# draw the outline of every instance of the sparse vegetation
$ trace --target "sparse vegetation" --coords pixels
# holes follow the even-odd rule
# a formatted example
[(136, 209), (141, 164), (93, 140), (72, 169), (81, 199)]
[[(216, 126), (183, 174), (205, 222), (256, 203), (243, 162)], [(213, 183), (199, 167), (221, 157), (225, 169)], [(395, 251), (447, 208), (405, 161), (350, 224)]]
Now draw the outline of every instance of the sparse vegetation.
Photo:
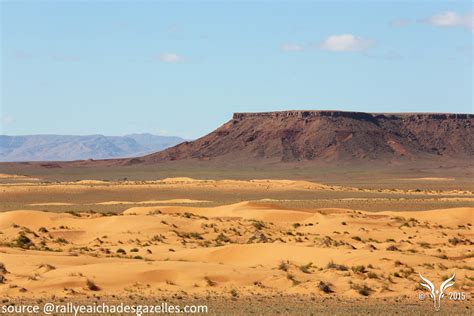
[(295, 276), (293, 274), (287, 273), (287, 279), (291, 281), (292, 281), (293, 286), (295, 286), (301, 283), (301, 282), (297, 280)]
[(351, 287), (353, 289), (357, 291), (357, 293), (358, 293), (363, 296), (369, 296), (371, 291), (371, 289), (366, 285), (365, 284), (363, 285), (352, 284)]
[(357, 265), (359, 266), (355, 266), (351, 267), (351, 270), (355, 273), (365, 273), (367, 272), (365, 266), (363, 265)]
[(126, 251), (124, 249), (120, 248), (116, 250), (117, 255), (118, 254), (121, 254), (126, 255)]
[(34, 244), (30, 238), (24, 234), (19, 234), (19, 235), (15, 241), (16, 246), (24, 249), (28, 249), (34, 246)]
[(8, 272), (4, 264), (5, 263), (0, 262), (0, 274), (4, 274)]
[(209, 278), (210, 277), (205, 277), (205, 278), (207, 285), (213, 287), (217, 285), (217, 283)]
[(399, 251), (399, 250), (395, 245), (391, 245), (387, 247), (386, 250), (389, 251)]
[(261, 230), (266, 227), (264, 223), (261, 221), (255, 221), (254, 220), (253, 225), (257, 230)]
[(329, 269), (333, 269), (341, 271), (347, 271), (349, 270), (347, 266), (341, 264), (337, 264), (332, 261), (331, 261), (327, 264), (327, 268)]
[(311, 273), (310, 269), (312, 268), (312, 264), (311, 262), (305, 265), (300, 266), (299, 269), (304, 273), (309, 274)]
[(283, 271), (287, 272), (289, 267), (287, 262), (283, 261), (281, 261), (278, 267), (278, 269)]
[(230, 293), (232, 297), (233, 298), (237, 298), (239, 295), (236, 289), (232, 289), (230, 292)]
[(333, 293), (333, 291), (328, 283), (326, 283), (322, 281), (320, 281), (318, 285), (318, 288), (325, 293), (330, 294), (328, 293)]
[(69, 242), (65, 239), (61, 237), (60, 237), (56, 239), (55, 242), (61, 244), (68, 244)]
[(94, 291), (99, 291), (100, 289), (91, 279), (87, 279), (86, 282), (86, 286), (89, 290)]

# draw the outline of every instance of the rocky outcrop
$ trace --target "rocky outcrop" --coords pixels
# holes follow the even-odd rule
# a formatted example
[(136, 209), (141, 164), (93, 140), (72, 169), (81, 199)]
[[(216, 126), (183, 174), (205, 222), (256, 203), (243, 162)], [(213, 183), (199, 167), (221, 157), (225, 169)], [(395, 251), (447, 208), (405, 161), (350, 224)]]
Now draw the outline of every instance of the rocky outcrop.
[(472, 130), (474, 123), (474, 114), (417, 113), (371, 113), (336, 111), (283, 111), (281, 112), (247, 113), (235, 113), (232, 119), (211, 133), (195, 141), (186, 142), (158, 153), (139, 158), (144, 163), (152, 163), (176, 160), (221, 160), (242, 164), (255, 161), (268, 162), (319, 161), (392, 160), (407, 160), (448, 158), (471, 159), (474, 155), (474, 134)]

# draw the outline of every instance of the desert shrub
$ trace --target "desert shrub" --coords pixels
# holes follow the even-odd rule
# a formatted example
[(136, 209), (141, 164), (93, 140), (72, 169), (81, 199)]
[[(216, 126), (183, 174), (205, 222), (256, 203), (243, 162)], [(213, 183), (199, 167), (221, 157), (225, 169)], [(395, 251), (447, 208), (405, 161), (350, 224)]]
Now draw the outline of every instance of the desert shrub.
[(88, 279), (87, 278), (86, 284), (87, 288), (92, 291), (99, 291), (100, 289), (92, 280)]
[(68, 213), (72, 215), (73, 216), (77, 217), (81, 217), (81, 215), (75, 211), (69, 211), (65, 212)]
[(151, 241), (162, 242), (164, 242), (164, 239), (166, 239), (166, 237), (162, 235), (156, 235), (152, 237)]
[(68, 244), (69, 242), (65, 239), (61, 237), (59, 239), (58, 237), (55, 241), (56, 243), (63, 244)]
[(300, 280), (299, 282), (294, 275), (289, 273), (287, 273), (287, 279), (291, 281), (292, 281), (293, 285), (295, 286), (299, 284), (300, 284)]
[(40, 269), (43, 268), (47, 270), (48, 271), (55, 270), (56, 268), (56, 267), (50, 264), (40, 264), (39, 267)]
[(365, 266), (363, 265), (359, 265), (358, 266), (354, 266), (350, 269), (354, 272), (357, 273), (365, 273), (367, 272)]
[(351, 238), (357, 241), (362, 241), (361, 237), (358, 236), (354, 236)]
[(132, 252), (139, 252), (139, 249), (137, 248), (133, 248), (129, 251)]
[(378, 277), (376, 273), (372, 272), (368, 272), (367, 275), (368, 278), (373, 279), (378, 279)]
[(204, 239), (200, 233), (196, 232), (191, 232), (190, 234), (189, 232), (189, 237), (195, 239), (203, 240)]
[(212, 287), (217, 285), (217, 283), (209, 278), (210, 277), (205, 277), (205, 278), (207, 285)]
[(278, 269), (283, 271), (287, 272), (289, 267), (287, 262), (283, 261), (281, 261), (278, 267)]
[(401, 275), (405, 278), (407, 278), (412, 274), (414, 273), (414, 269), (412, 267), (408, 267), (405, 269), (401, 269), (400, 271)]
[(320, 281), (318, 287), (319, 289), (325, 293), (330, 294), (328, 293), (333, 293), (333, 291), (330, 287), (330, 285), (322, 281)]
[(40, 227), (38, 231), (41, 233), (48, 233), (49, 232), (45, 227), (41, 227), (41, 229)]
[(121, 254), (125, 255), (126, 253), (126, 251), (124, 249), (120, 248), (116, 250), (116, 251), (117, 254)]
[(310, 269), (312, 268), (312, 264), (311, 262), (305, 265), (300, 266), (299, 269), (304, 273), (310, 274), (311, 273)]
[(260, 230), (264, 228), (265, 228), (265, 224), (263, 222), (259, 221), (255, 221), (254, 223), (253, 221), (253, 226), (258, 230)]
[(348, 271), (348, 267), (344, 265), (333, 263), (335, 262), (331, 261), (327, 264), (327, 268), (329, 269), (333, 269), (341, 271)]
[(422, 248), (426, 248), (427, 249), (431, 248), (431, 245), (427, 242), (419, 242), (419, 244)]
[(25, 249), (27, 249), (33, 246), (34, 246), (34, 244), (30, 238), (23, 234), (20, 234), (15, 241), (15, 244), (19, 247)]
[(360, 295), (367, 296), (369, 296), (371, 291), (371, 290), (368, 286), (364, 284), (365, 285), (357, 285), (355, 284), (350, 287), (357, 291)]
[(1, 263), (0, 261), (0, 274), (4, 274), (8, 272), (4, 264), (5, 263)]
[(222, 233), (220, 233), (215, 240), (218, 242), (229, 242), (231, 241), (229, 237)]
[(399, 251), (399, 250), (395, 245), (391, 245), (387, 247), (386, 250), (389, 251)]
[(239, 295), (236, 289), (232, 289), (230, 292), (230, 293), (233, 298), (237, 298)]

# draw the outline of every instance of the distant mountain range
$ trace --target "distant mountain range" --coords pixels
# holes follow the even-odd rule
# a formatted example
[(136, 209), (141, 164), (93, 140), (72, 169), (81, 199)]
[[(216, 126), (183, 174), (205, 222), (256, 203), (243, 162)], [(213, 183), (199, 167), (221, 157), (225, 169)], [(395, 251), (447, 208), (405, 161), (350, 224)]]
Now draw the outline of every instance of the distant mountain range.
[(94, 159), (123, 158), (141, 156), (162, 150), (180, 143), (184, 141), (182, 138), (173, 136), (158, 136), (150, 134), (129, 134), (131, 135), (119, 136), (89, 135), (85, 136), (63, 135), (38, 135), (14, 136), (0, 135), (0, 161), (5, 162), (30, 161), (64, 161)]

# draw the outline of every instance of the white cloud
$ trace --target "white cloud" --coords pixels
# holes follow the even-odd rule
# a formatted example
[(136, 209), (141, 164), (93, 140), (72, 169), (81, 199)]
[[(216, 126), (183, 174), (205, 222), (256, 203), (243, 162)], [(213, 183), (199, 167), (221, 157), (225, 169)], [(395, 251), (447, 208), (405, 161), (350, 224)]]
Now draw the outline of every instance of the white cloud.
[(343, 34), (339, 35), (334, 35), (330, 36), (317, 46), (319, 49), (328, 51), (337, 52), (364, 52), (366, 51), (375, 45), (375, 41), (371, 39), (357, 37), (351, 34)]
[(413, 21), (409, 19), (395, 19), (397, 20), (393, 20), (390, 22), (390, 26), (395, 27), (402, 27), (410, 25)]
[(286, 43), (281, 46), (281, 49), (286, 52), (299, 52), (304, 50), (304, 47), (301, 45), (293, 43)]
[(185, 58), (182, 56), (178, 55), (174, 53), (164, 53), (159, 56), (159, 59), (164, 62), (169, 63), (177, 63), (185, 61)]
[(425, 22), (438, 27), (460, 27), (470, 31), (474, 33), (474, 13), (467, 14), (465, 15), (461, 15), (453, 11), (446, 11), (441, 13), (434, 15), (426, 19)]

